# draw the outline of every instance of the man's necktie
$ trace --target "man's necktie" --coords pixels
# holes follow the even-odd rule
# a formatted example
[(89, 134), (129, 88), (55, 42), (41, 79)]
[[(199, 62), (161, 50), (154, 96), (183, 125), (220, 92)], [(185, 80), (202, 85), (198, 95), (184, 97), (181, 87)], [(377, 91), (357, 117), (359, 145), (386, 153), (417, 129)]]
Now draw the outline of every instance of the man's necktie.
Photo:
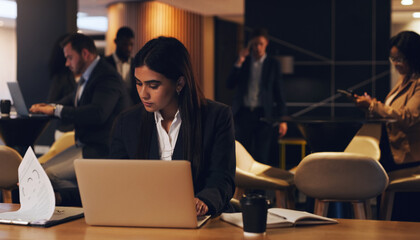
[(86, 80), (82, 77), (81, 77), (78, 83), (77, 88), (76, 94), (74, 102), (74, 106), (78, 107), (76, 106), (78, 106), (78, 102), (81, 94), (81, 91), (82, 87)]

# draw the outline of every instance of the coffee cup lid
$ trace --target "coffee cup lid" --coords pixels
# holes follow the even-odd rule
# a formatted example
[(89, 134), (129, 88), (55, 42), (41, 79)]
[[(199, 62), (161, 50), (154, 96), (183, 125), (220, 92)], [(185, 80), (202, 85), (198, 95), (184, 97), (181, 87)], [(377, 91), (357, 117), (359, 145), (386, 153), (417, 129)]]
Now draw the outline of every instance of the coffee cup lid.
[(266, 197), (264, 195), (258, 194), (246, 194), (245, 196), (244, 194), (240, 201), (242, 205), (243, 204), (247, 204), (259, 202), (266, 202)]

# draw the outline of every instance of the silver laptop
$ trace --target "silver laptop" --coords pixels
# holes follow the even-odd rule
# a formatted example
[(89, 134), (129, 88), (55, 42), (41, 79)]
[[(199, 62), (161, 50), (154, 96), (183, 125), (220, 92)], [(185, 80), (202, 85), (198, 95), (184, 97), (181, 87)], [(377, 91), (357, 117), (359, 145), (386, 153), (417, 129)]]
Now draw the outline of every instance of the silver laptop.
[(43, 114), (37, 114), (29, 113), (28, 109), (26, 105), (22, 94), (19, 86), (18, 82), (7, 82), (8, 87), (13, 101), (13, 104), (15, 108), (18, 115), (23, 116), (29, 116), (33, 117), (38, 116), (47, 116), (49, 115)]
[(86, 223), (91, 225), (116, 226), (157, 227), (180, 228), (198, 228), (211, 216), (197, 217), (196, 212), (190, 162), (186, 161), (140, 160), (81, 159), (77, 159), (74, 163), (79, 189), (84, 210)]

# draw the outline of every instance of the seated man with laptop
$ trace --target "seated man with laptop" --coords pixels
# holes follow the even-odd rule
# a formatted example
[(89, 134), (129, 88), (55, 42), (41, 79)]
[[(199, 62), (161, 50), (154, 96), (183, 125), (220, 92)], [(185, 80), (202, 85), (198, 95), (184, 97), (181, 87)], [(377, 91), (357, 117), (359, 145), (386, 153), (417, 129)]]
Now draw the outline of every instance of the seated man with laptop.
[[(76, 90), (55, 105), (42, 103), (33, 105), (30, 109), (31, 112), (38, 113), (42, 113), (55, 116), (66, 122), (73, 123), (75, 127), (75, 138), (76, 144), (50, 160), (43, 165), (53, 185), (55, 191), (60, 192), (63, 202), (67, 199), (74, 201), (81, 200), (78, 196), (77, 182), (73, 165), (73, 161), (77, 158), (101, 158), (108, 157), (109, 149), (110, 130), (117, 115), (130, 105), (128, 94), (118, 73), (104, 60), (99, 57), (93, 39), (83, 34), (74, 33), (65, 38), (61, 44), (63, 48), (64, 55), (66, 59), (66, 66), (76, 75), (82, 75)], [(66, 189), (74, 189), (74, 191), (68, 191)]]
[[(194, 77), (191, 66), (190, 55), (182, 43), (175, 38), (159, 37), (148, 42), (136, 55), (134, 61), (137, 90), (142, 103), (123, 113), (118, 117), (114, 127), (111, 143), (110, 158), (115, 159), (158, 159), (167, 161), (176, 160), (187, 160), (191, 166), (194, 197), (196, 215), (216, 215), (230, 210), (230, 202), (235, 190), (234, 178), (236, 165), (235, 160), (235, 151), (234, 132), (232, 114), (229, 107), (220, 103), (205, 99)], [(151, 180), (148, 184), (153, 185), (155, 180)], [(172, 199), (166, 199), (168, 203)]]

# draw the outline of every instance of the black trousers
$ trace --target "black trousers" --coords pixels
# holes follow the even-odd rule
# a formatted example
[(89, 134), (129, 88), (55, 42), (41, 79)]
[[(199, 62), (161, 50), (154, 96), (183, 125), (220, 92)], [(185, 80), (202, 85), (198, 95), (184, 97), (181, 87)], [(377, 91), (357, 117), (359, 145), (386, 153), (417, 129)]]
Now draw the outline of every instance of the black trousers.
[(275, 133), (274, 127), (266, 122), (260, 120), (264, 115), (263, 108), (257, 108), (253, 110), (246, 108), (241, 108), (238, 112), (234, 117), (235, 125), (235, 136), (236, 140), (240, 142), (247, 150), (252, 156), (256, 160), (262, 163), (268, 164), (271, 162), (270, 159), (271, 142)]

